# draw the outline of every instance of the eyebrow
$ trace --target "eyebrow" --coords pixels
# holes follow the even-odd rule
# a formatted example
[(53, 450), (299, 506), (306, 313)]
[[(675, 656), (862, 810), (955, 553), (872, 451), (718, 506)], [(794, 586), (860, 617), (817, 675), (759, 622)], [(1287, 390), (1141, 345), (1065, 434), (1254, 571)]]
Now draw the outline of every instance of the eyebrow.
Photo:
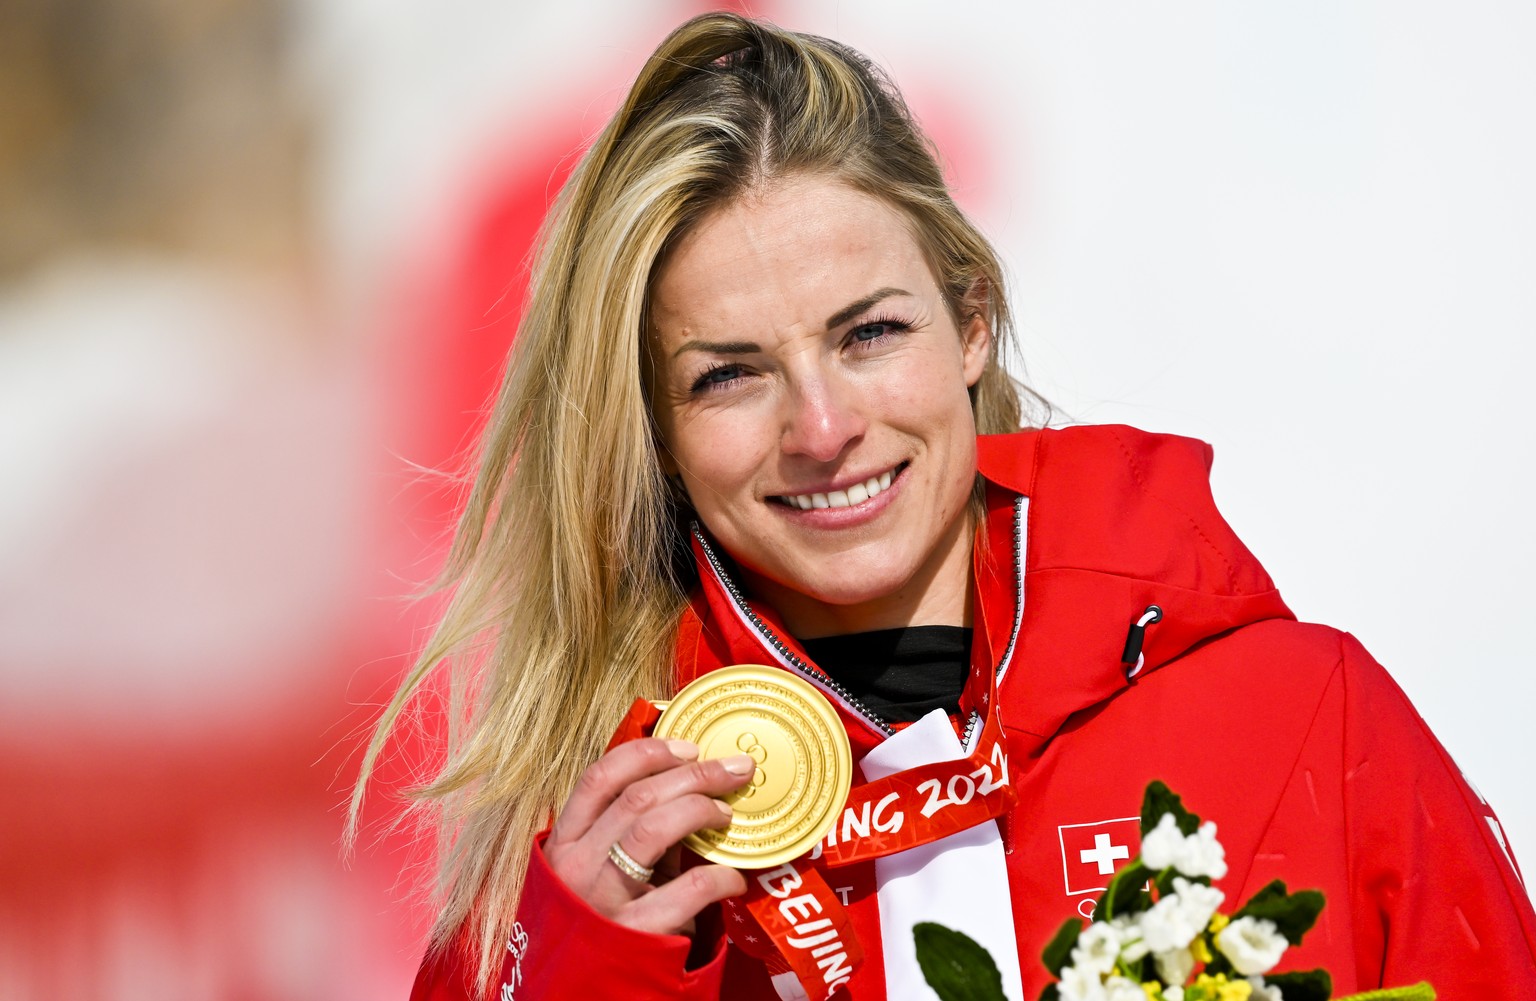
[[(893, 287), (884, 287), (843, 307), (828, 318), (825, 325), (828, 330), (838, 327), (889, 297), (912, 295), (908, 291)], [(712, 341), (697, 339), (691, 339), (678, 347), (671, 357), (676, 358), (688, 351), (698, 351), (726, 355), (752, 354), (762, 350), (757, 342), (735, 341)]]
[(711, 353), (728, 355), (757, 353), (761, 350), (760, 345), (754, 342), (737, 341), (725, 342), (720, 342), (692, 339), (681, 345), (673, 354), (673, 359), (688, 351), (702, 351)]
[(892, 287), (884, 287), (848, 305), (831, 315), (826, 322), (826, 326), (829, 331), (843, 324), (887, 298), (912, 294), (904, 290)]

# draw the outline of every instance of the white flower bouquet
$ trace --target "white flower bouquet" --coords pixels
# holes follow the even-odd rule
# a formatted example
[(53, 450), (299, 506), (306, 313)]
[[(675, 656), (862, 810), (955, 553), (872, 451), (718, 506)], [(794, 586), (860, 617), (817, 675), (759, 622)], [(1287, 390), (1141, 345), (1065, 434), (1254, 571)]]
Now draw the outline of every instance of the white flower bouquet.
[[(1043, 960), (1056, 981), (1045, 988), (1039, 1001), (1329, 1001), (1333, 986), (1326, 970), (1272, 973), (1289, 946), (1299, 945), (1325, 905), (1322, 893), (1308, 889), (1291, 894), (1279, 879), (1265, 886), (1230, 916), (1219, 911), (1225, 895), (1211, 883), (1227, 875), (1225, 855), (1213, 822), (1202, 822), (1159, 780), (1146, 787), (1141, 814), (1142, 852), (1117, 871), (1100, 899), (1091, 924), (1074, 917), (1065, 923), (1044, 950)], [(929, 983), (943, 1001), (1002, 1001), (1001, 981), (990, 955), (966, 936), (938, 925), (921, 923), (914, 928), (919, 962)], [(1425, 982), (1413, 986), (1372, 991), (1336, 1001), (1433, 1001), (1436, 992)]]

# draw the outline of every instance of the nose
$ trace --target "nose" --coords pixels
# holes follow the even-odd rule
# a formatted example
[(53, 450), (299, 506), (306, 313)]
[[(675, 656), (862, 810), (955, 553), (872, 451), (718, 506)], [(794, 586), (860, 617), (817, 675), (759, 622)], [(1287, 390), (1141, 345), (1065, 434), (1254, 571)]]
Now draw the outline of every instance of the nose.
[(849, 445), (860, 439), (867, 429), (867, 421), (860, 410), (854, 391), (833, 376), (821, 375), (811, 379), (797, 381), (786, 396), (781, 449), (786, 454), (801, 455), (819, 462), (831, 462), (844, 453)]

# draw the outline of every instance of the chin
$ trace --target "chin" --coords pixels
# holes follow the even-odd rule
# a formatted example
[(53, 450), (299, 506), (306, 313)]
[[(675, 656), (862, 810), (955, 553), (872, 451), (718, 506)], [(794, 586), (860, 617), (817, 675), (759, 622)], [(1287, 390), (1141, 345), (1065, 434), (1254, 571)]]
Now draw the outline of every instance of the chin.
[(836, 589), (803, 591), (807, 597), (829, 607), (838, 608), (847, 608), (875, 604), (891, 596), (898, 588), (870, 588), (856, 589), (844, 587)]
[(872, 604), (896, 595), (910, 582), (911, 575), (890, 572), (876, 573), (857, 563), (845, 562), (809, 573), (789, 574), (776, 580), (777, 586), (827, 606), (844, 607)]

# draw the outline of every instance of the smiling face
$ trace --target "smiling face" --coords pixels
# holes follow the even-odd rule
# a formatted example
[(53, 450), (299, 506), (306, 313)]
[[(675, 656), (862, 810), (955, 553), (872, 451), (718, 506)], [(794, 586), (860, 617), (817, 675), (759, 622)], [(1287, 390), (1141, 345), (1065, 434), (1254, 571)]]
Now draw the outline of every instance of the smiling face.
[(828, 179), (795, 176), (756, 190), (710, 214), (679, 241), (656, 277), (651, 296), (653, 404), (669, 472), (677, 472), (701, 521), (742, 567), (748, 589), (775, 607), (796, 636), (811, 637), (913, 624), (968, 624), (971, 529), (968, 503), (975, 475), (975, 429), (968, 392), (985, 367), (991, 340), (983, 310), (958, 324), (903, 214), (885, 202)]

